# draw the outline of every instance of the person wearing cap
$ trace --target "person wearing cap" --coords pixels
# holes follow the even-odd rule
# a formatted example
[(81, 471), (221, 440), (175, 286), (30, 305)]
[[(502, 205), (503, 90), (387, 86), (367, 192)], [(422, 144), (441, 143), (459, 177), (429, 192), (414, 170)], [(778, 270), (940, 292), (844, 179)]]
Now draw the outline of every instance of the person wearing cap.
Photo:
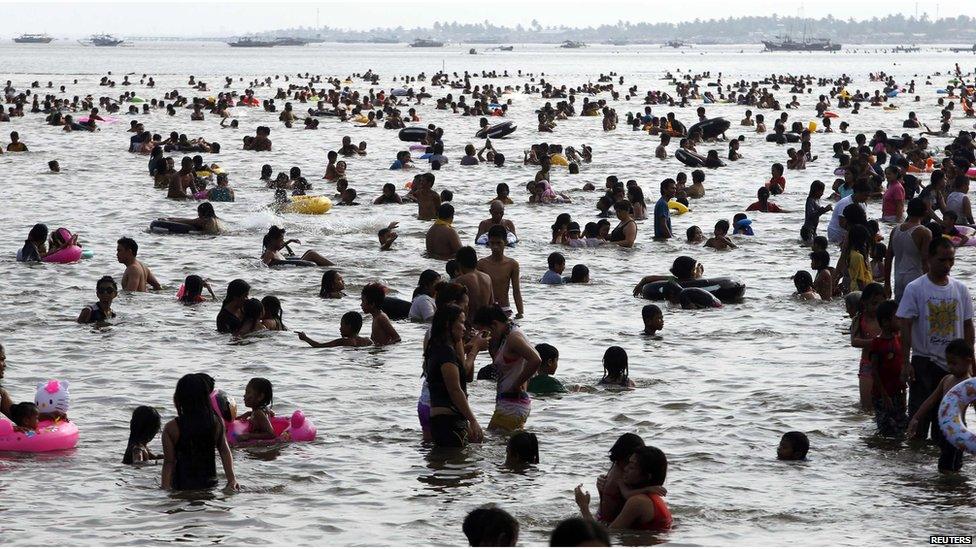
[(489, 209), (490, 217), (480, 222), (477, 231), (476, 242), (484, 236), (487, 238), (487, 233), (492, 226), (501, 225), (512, 235), (517, 235), (514, 223), (508, 219), (504, 219), (505, 205), (499, 200), (494, 200), (489, 203)]

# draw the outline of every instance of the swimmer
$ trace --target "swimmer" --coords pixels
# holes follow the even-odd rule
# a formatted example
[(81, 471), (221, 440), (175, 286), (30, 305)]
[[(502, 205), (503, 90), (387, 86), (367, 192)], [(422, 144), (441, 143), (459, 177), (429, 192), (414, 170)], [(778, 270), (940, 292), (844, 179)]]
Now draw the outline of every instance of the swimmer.
[(641, 334), (658, 338), (658, 332), (664, 328), (664, 322), (663, 313), (658, 305), (650, 304), (642, 307), (642, 319), (644, 328)]
[(588, 267), (582, 264), (578, 264), (573, 267), (567, 283), (579, 283), (586, 284), (590, 282), (589, 271)]
[(264, 307), (262, 301), (255, 298), (252, 298), (245, 301), (241, 309), (242, 316), (238, 328), (233, 333), (234, 338), (241, 338), (256, 332), (264, 331), (266, 329), (262, 321), (264, 316)]
[(378, 231), (378, 238), (381, 251), (389, 251), (399, 235), (395, 230), (398, 226), (398, 222), (391, 222), (387, 227), (383, 228)]
[(399, 343), (401, 339), (389, 318), (382, 308), (386, 293), (386, 289), (378, 283), (369, 283), (361, 289), (361, 306), (363, 313), (371, 315), (372, 319), (370, 338), (376, 346), (384, 346)]
[(521, 292), (519, 274), (519, 263), (515, 260), (504, 255), (507, 242), (507, 231), (502, 225), (495, 225), (488, 230), (488, 242), (491, 252), (490, 256), (479, 260), (477, 266), (478, 270), (487, 273), (491, 279), (495, 302), (510, 316), (512, 311), (509, 302), (509, 285), (511, 287), (516, 309), (516, 320), (524, 317), (524, 306)]
[(748, 206), (745, 211), (756, 211), (772, 213), (785, 213), (786, 211), (781, 209), (777, 204), (769, 201), (770, 191), (767, 187), (760, 187), (757, 192), (757, 201)]
[(504, 219), (505, 207), (503, 202), (499, 200), (493, 200), (489, 205), (489, 209), (490, 217), (480, 222), (477, 231), (476, 241), (483, 235), (487, 234), (490, 228), (496, 225), (502, 225), (507, 231), (513, 235), (517, 235), (514, 223), (508, 219)]
[[(658, 531), (670, 530), (673, 521), (670, 511), (661, 495), (667, 472), (667, 459), (664, 453), (656, 447), (646, 446), (634, 449), (621, 476), (620, 485), (621, 499), (626, 499), (619, 512), (614, 518), (600, 517), (608, 522), (610, 529)], [(589, 507), (591, 497), (579, 484), (575, 490), (576, 501), (584, 519), (593, 520)]]
[(51, 253), (47, 249), (47, 244), (49, 231), (46, 225), (38, 223), (33, 226), (24, 242), (24, 246), (17, 252), (17, 260), (23, 262), (38, 262)]
[(458, 234), (452, 225), (455, 211), (451, 204), (445, 203), (437, 207), (437, 218), (434, 223), (428, 230), (425, 237), (426, 251), (431, 258), (442, 260), (453, 259), (462, 245)]
[[(301, 241), (294, 239), (285, 240), (284, 236), (286, 231), (276, 226), (271, 226), (264, 237), (263, 242), (264, 250), (261, 257), (262, 262), (271, 267), (278, 265), (287, 263), (288, 261), (281, 253), (282, 248), (286, 250), (291, 257), (295, 255), (289, 245), (293, 243), (301, 245)], [(318, 266), (333, 266), (334, 264), (314, 250), (308, 250), (299, 258), (303, 261), (309, 261)]]
[(128, 465), (136, 465), (152, 460), (160, 460), (162, 456), (153, 453), (148, 449), (148, 445), (160, 431), (161, 423), (160, 415), (156, 409), (148, 406), (138, 406), (133, 412), (130, 422), (130, 433), (127, 445), (121, 463)]
[(323, 343), (318, 342), (310, 338), (303, 332), (295, 332), (301, 340), (316, 348), (340, 347), (344, 346), (355, 347), (373, 346), (373, 342), (368, 338), (359, 336), (363, 323), (363, 318), (361, 314), (351, 310), (343, 315), (340, 322), (340, 337), (331, 341)]
[(548, 269), (544, 274), (539, 283), (552, 285), (555, 284), (562, 284), (566, 282), (561, 275), (565, 268), (566, 264), (565, 257), (560, 253), (554, 252), (549, 255), (547, 260), (548, 264)]
[(603, 359), (603, 376), (598, 384), (604, 386), (630, 389), (635, 386), (633, 380), (629, 379), (628, 356), (625, 350), (618, 346), (611, 346), (605, 352)]
[(499, 183), (496, 187), (496, 198), (491, 202), (498, 201), (505, 205), (509, 205), (514, 204), (509, 195), (510, 193), (510, 187), (505, 183)]
[(777, 459), (787, 461), (806, 461), (809, 449), (809, 439), (805, 433), (797, 431), (791, 431), (783, 435), (777, 449)]
[(244, 405), (251, 410), (234, 419), (248, 422), (248, 432), (236, 435), (236, 440), (240, 442), (252, 440), (272, 440), (276, 438), (275, 432), (270, 420), (275, 415), (271, 409), (273, 398), (273, 388), (271, 382), (264, 378), (256, 377), (250, 379), (246, 386), (243, 398)]
[(330, 269), (323, 273), (319, 295), (320, 298), (333, 299), (339, 299), (347, 295), (343, 292), (345, 285), (342, 276), (335, 270)]
[(110, 276), (103, 276), (96, 284), (96, 293), (98, 300), (82, 309), (77, 319), (78, 324), (87, 324), (91, 323), (102, 324), (116, 316), (111, 307), (113, 301), (117, 295), (118, 287), (114, 279)]
[(377, 197), (373, 202), (374, 205), (383, 204), (402, 204), (403, 201), (396, 191), (396, 187), (393, 183), (388, 183), (383, 186), (381, 196)]
[(813, 286), (813, 279), (809, 272), (802, 270), (797, 272), (791, 277), (795, 285), (796, 291), (793, 295), (798, 299), (803, 301), (810, 300), (816, 300), (820, 298)]
[(285, 331), (287, 329), (283, 322), (283, 312), (280, 300), (275, 296), (269, 295), (261, 299), (261, 303), (263, 308), (263, 313), (261, 318), (261, 322), (266, 330), (275, 331)]
[(149, 286), (154, 290), (159, 290), (163, 288), (149, 268), (135, 258), (139, 250), (136, 241), (128, 237), (123, 237), (117, 241), (117, 261), (126, 266), (121, 282), (122, 289), (128, 291), (145, 292)]
[(715, 224), (713, 235), (705, 242), (704, 246), (718, 250), (722, 250), (737, 249), (737, 247), (728, 235), (728, 232), (730, 228), (729, 222), (723, 218)]
[(211, 235), (219, 235), (222, 229), (218, 218), (211, 203), (207, 202), (203, 202), (197, 206), (198, 218), (160, 218), (157, 220), (169, 223), (176, 223), (190, 226), (192, 230)]
[(539, 355), (542, 362), (536, 375), (530, 379), (526, 390), (530, 393), (537, 394), (544, 394), (561, 393), (566, 392), (564, 385), (557, 379), (553, 377), (558, 367), (559, 353), (558, 349), (550, 344), (543, 343), (535, 346), (536, 351)]
[(508, 441), (506, 451), (506, 461), (505, 465), (510, 468), (520, 468), (529, 465), (534, 465), (539, 463), (539, 456), (538, 439), (535, 434), (523, 431), (512, 434)]

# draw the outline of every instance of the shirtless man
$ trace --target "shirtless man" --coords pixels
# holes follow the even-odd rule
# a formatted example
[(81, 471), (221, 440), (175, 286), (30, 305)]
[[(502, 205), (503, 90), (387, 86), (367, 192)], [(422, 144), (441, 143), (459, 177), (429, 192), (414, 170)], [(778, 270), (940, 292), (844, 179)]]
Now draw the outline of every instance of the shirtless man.
[(413, 196), (418, 205), (418, 219), (423, 220), (430, 220), (434, 219), (441, 203), (439, 194), (432, 190), (435, 179), (433, 174), (428, 173), (420, 176), (419, 180), (420, 188), (415, 192)]
[(516, 235), (515, 227), (513, 222), (504, 218), (504, 214), (505, 210), (504, 205), (500, 200), (493, 200), (489, 205), (490, 218), (481, 221), (478, 228), (476, 240), (487, 233), (492, 226), (501, 225), (511, 234)]
[(517, 261), (511, 258), (505, 257), (504, 252), (507, 242), (507, 236), (505, 228), (497, 225), (490, 228), (488, 232), (488, 244), (491, 251), (491, 255), (478, 261), (477, 266), (478, 270), (488, 274), (491, 280), (493, 293), (496, 302), (507, 314), (511, 315), (511, 309), (508, 297), (510, 283), (515, 302), (517, 313), (514, 318), (519, 319), (523, 317), (524, 309), (519, 280), (519, 265)]
[(468, 245), (457, 251), (457, 264), (461, 273), (453, 281), (466, 287), (468, 296), (468, 305), (466, 313), (466, 323), (470, 324), (475, 312), (484, 306), (489, 305), (495, 302), (491, 277), (487, 274), (478, 270), (478, 259), (476, 250)]
[(426, 234), (426, 251), (431, 258), (443, 260), (453, 259), (462, 245), (458, 234), (451, 225), (454, 217), (454, 208), (449, 202), (441, 205), (437, 208), (437, 218)]
[(136, 259), (138, 248), (136, 241), (128, 237), (123, 237), (117, 241), (117, 261), (126, 266), (121, 282), (122, 290), (143, 292), (147, 291), (147, 285), (158, 291), (161, 286), (149, 268)]

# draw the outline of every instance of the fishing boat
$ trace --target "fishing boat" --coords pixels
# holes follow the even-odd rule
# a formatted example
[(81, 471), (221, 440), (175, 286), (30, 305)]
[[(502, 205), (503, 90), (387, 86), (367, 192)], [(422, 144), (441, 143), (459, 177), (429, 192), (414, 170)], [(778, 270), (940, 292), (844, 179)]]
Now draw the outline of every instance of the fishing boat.
[(227, 42), (232, 47), (257, 48), (266, 48), (273, 47), (278, 43), (271, 41), (265, 41), (254, 39), (249, 37), (245, 37), (233, 42)]
[(691, 47), (680, 40), (670, 40), (661, 46), (664, 47), (670, 47), (676, 49), (686, 47)]
[(784, 36), (778, 36), (771, 40), (763, 40), (762, 42), (766, 51), (790, 51), (813, 52), (829, 52), (838, 51), (843, 47), (839, 44), (834, 44), (828, 39), (804, 39), (800, 41), (793, 40), (789, 35)]
[(415, 39), (414, 42), (410, 44), (410, 47), (419, 48), (439, 48), (444, 46), (445, 43), (428, 38), (426, 39)]
[(497, 48), (499, 49), (497, 50), (504, 51), (512, 51), (514, 50), (514, 46), (501, 46)]
[(17, 43), (22, 43), (45, 44), (49, 43), (54, 40), (54, 39), (46, 34), (23, 34), (19, 37), (12, 39)]
[(108, 34), (98, 34), (90, 36), (87, 40), (79, 41), (80, 44), (88, 46), (105, 47), (113, 47), (118, 46), (125, 41)]
[(585, 43), (578, 41), (573, 41), (567, 40), (560, 45), (560, 48), (571, 49), (576, 49), (586, 47)]

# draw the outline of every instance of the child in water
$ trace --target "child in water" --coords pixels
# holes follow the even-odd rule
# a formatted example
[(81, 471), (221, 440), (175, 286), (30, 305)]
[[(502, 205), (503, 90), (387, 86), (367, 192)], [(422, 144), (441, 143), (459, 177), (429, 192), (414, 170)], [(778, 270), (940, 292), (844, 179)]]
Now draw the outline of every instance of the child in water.
[(32, 402), (24, 402), (10, 406), (10, 418), (16, 426), (15, 431), (27, 433), (34, 432), (38, 429), (40, 418), (40, 413), (36, 404)]
[(788, 461), (806, 461), (809, 448), (809, 440), (805, 433), (797, 431), (791, 431), (783, 435), (777, 449), (777, 459)]
[(629, 377), (628, 356), (625, 350), (618, 346), (611, 346), (605, 352), (603, 359), (603, 366), (604, 374), (598, 385), (604, 385), (609, 387), (634, 388), (634, 383)]
[(565, 281), (561, 275), (565, 268), (566, 264), (565, 257), (560, 253), (554, 252), (549, 255), (547, 260), (548, 264), (548, 269), (540, 280), (540, 283), (553, 285), (558, 284), (563, 284)]
[(733, 235), (737, 235), (754, 236), (754, 232), (751, 226), (752, 222), (745, 213), (736, 213), (733, 218), (733, 227), (734, 225)]
[(885, 301), (884, 287), (878, 283), (870, 283), (863, 289), (859, 302), (859, 313), (852, 319), (851, 330), (851, 346), (861, 350), (858, 374), (861, 406), (864, 411), (871, 412), (873, 403), (872, 390), (874, 383), (874, 376), (872, 364), (869, 354), (872, 342), (881, 332), (877, 316), (878, 307)]
[(523, 431), (521, 431), (512, 435), (509, 439), (506, 450), (506, 466), (512, 468), (517, 468), (539, 463), (539, 455), (538, 440), (535, 434)]
[(237, 417), (237, 420), (248, 421), (248, 428), (247, 432), (237, 435), (235, 440), (242, 441), (275, 439), (275, 434), (270, 419), (274, 414), (271, 408), (273, 397), (273, 390), (271, 382), (264, 378), (255, 377), (250, 380), (245, 388), (244, 403), (251, 410)]
[(198, 275), (188, 275), (178, 290), (175, 298), (181, 303), (185, 305), (191, 305), (207, 301), (203, 295), (203, 290), (206, 289), (215, 301), (216, 297), (209, 282)]
[(656, 305), (650, 304), (644, 306), (642, 310), (642, 318), (644, 326), (642, 334), (657, 338), (661, 338), (657, 334), (664, 326), (663, 311)]
[(557, 348), (549, 344), (543, 343), (535, 346), (536, 350), (540, 356), (542, 362), (535, 376), (530, 379), (527, 386), (527, 392), (538, 394), (561, 393), (567, 391), (560, 381), (553, 377), (558, 367), (559, 352)]
[(401, 339), (388, 316), (381, 308), (385, 297), (386, 289), (378, 283), (370, 283), (363, 287), (361, 294), (361, 309), (366, 314), (370, 314), (372, 318), (370, 338), (376, 346), (381, 346), (399, 343)]
[(901, 434), (907, 426), (905, 382), (901, 379), (902, 365), (904, 361), (904, 349), (901, 342), (896, 316), (898, 304), (892, 300), (884, 301), (878, 308), (876, 315), (880, 331), (879, 335), (874, 338), (869, 349), (869, 354), (873, 369), (873, 389), (875, 421), (881, 436), (896, 436)]
[(871, 260), (869, 266), (874, 280), (884, 280), (884, 260), (887, 250), (885, 243), (878, 242), (873, 245), (870, 256)]
[(104, 276), (96, 282), (96, 293), (98, 300), (82, 309), (76, 321), (81, 324), (96, 323), (103, 323), (115, 317), (115, 313), (112, 311), (111, 306), (117, 294), (117, 284), (111, 276)]
[[(969, 378), (971, 369), (974, 361), (973, 348), (963, 339), (957, 339), (950, 342), (945, 349), (945, 357), (949, 373), (943, 377), (938, 386), (919, 408), (909, 422), (906, 432), (911, 436), (917, 432), (919, 421), (936, 411), (946, 393), (959, 383)], [(937, 442), (941, 450), (938, 466), (939, 473), (953, 473), (961, 470), (963, 451), (947, 441), (940, 428), (934, 428), (933, 433), (933, 440)], [(962, 414), (965, 421), (965, 408)], [(917, 434), (924, 437), (924, 433)]]
[(809, 272), (802, 270), (796, 272), (792, 277), (796, 290), (794, 294), (795, 297), (801, 300), (816, 300), (820, 298), (813, 286), (813, 279)]
[(127, 446), (123, 456), (122, 464), (131, 465), (159, 459), (161, 457), (150, 452), (147, 445), (151, 442), (160, 431), (161, 423), (160, 415), (156, 409), (148, 406), (139, 406), (133, 412), (130, 422), (130, 433)]
[(730, 228), (728, 221), (724, 219), (720, 219), (714, 226), (713, 236), (706, 241), (704, 246), (718, 250), (736, 249), (737, 247), (732, 241), (728, 235), (728, 232)]
[(354, 347), (371, 346), (373, 343), (370, 338), (362, 337), (359, 334), (363, 324), (363, 318), (361, 314), (355, 311), (351, 311), (344, 314), (340, 321), (340, 337), (329, 342), (321, 343), (311, 339), (303, 331), (296, 332), (300, 340), (304, 341), (311, 346), (316, 348), (345, 346)]

